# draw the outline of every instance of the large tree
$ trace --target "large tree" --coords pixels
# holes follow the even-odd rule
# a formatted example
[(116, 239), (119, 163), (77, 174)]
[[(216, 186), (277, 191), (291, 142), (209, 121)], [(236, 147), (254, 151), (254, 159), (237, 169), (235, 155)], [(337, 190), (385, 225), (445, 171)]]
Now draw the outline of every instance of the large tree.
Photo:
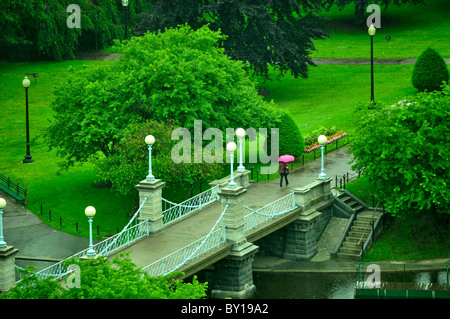
[(142, 21), (135, 26), (136, 34), (142, 34), (148, 30), (152, 31), (163, 30), (167, 27), (174, 27), (180, 24), (188, 23), (192, 28), (198, 28), (207, 24), (213, 30), (219, 30), (228, 37), (220, 42), (226, 54), (236, 60), (244, 61), (247, 67), (253, 69), (256, 74), (268, 77), (269, 71), (269, 65), (276, 67), (281, 75), (288, 71), (295, 77), (307, 77), (309, 66), (314, 64), (308, 55), (314, 50), (313, 40), (324, 38), (327, 34), (321, 27), (318, 12), (322, 7), (322, 0), (301, 0), (297, 1), (285, 0), (280, 1), (270, 0), (233, 0), (227, 1), (195, 0), (191, 1), (177, 0), (158, 0), (153, 2), (153, 7), (152, 11), (143, 15)]
[[(147, 146), (144, 142), (144, 137), (150, 134), (155, 137), (155, 143), (152, 148), (152, 174), (157, 178), (161, 178), (168, 183), (166, 187), (171, 191), (179, 191), (181, 185), (185, 183), (192, 185), (201, 181), (210, 181), (222, 177), (222, 166), (216, 163), (196, 163), (192, 161), (188, 163), (183, 162), (178, 163), (177, 159), (172, 159), (172, 151), (178, 140), (171, 140), (172, 133), (177, 127), (170, 121), (160, 122), (151, 120), (140, 123), (134, 123), (127, 126), (124, 130), (124, 135), (118, 142), (113, 144), (111, 156), (99, 158), (96, 162), (96, 174), (104, 181), (112, 183), (112, 188), (116, 191), (123, 194), (127, 194), (135, 191), (134, 186), (148, 174), (149, 165), (148, 150)], [(190, 145), (189, 150), (193, 153), (192, 141), (189, 141)], [(221, 139), (219, 145), (223, 145)]]
[(324, 0), (327, 9), (334, 5), (342, 9), (343, 8), (353, 3), (354, 3), (355, 13), (355, 24), (361, 26), (365, 26), (364, 14), (365, 16), (367, 6), (371, 4), (377, 4), (384, 7), (386, 9), (393, 4), (399, 6), (403, 4), (411, 4), (415, 5), (420, 4), (424, 4), (424, 0), (364, 0)]
[[(96, 50), (101, 49), (112, 44), (113, 39), (123, 39), (125, 26), (122, 2), (114, 0), (79, 0), (75, 2), (71, 0), (43, 0), (9, 1), (0, 1), (0, 59), (17, 61), (38, 60), (53, 60), (60, 61), (64, 59), (74, 58), (74, 54), (79, 50)], [(130, 2), (128, 9), (128, 25), (134, 25), (136, 14), (147, 8), (144, 0), (135, 0)], [(80, 8), (81, 28), (69, 28), (66, 21), (73, 12), (67, 10), (69, 4), (77, 4)]]
[[(124, 140), (130, 126), (150, 120), (158, 122), (172, 122), (166, 129), (170, 131), (172, 126), (186, 128), (192, 135), (196, 120), (201, 120), (204, 128), (216, 128), (224, 132), (229, 128), (274, 128), (276, 118), (273, 103), (266, 102), (258, 94), (254, 84), (244, 70), (241, 62), (234, 61), (223, 53), (218, 44), (224, 37), (218, 32), (213, 32), (205, 26), (194, 31), (188, 25), (161, 33), (150, 33), (138, 38), (134, 38), (127, 44), (119, 48), (123, 55), (119, 61), (81, 70), (75, 71), (68, 81), (58, 86), (52, 106), (55, 115), (46, 135), (50, 148), (56, 148), (59, 155), (65, 160), (61, 163), (64, 168), (92, 160), (97, 164), (101, 163), (98, 159), (109, 158), (114, 161), (113, 156), (126, 150), (127, 144)], [(143, 137), (153, 133), (150, 129), (139, 138), (130, 133), (129, 137), (144, 146)], [(184, 177), (186, 182), (191, 182), (188, 174), (174, 177), (174, 182), (180, 182), (179, 177)], [(146, 154), (145, 148), (141, 151)]]
[(395, 215), (401, 215), (409, 213), (434, 216), (449, 214), (450, 196), (450, 171), (448, 165), (450, 157), (450, 88), (447, 84), (442, 92), (420, 93), (413, 99), (402, 101), (395, 105), (386, 107), (377, 106), (375, 110), (365, 110), (359, 120), (357, 135), (351, 144), (351, 151), (354, 155), (354, 170), (364, 170), (364, 174), (374, 184), (378, 199), (386, 201), (387, 210)]

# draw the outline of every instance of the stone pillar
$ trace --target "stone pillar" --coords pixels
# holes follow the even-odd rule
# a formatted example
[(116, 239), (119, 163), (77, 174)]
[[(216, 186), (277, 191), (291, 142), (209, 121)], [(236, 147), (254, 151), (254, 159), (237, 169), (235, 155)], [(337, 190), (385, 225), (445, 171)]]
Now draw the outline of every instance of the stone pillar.
[(223, 188), (218, 192), (221, 202), (221, 206), (222, 212), (228, 203), (229, 205), (222, 220), (222, 225), (226, 227), (226, 236), (227, 242), (230, 242), (234, 244), (238, 244), (242, 242), (246, 241), (244, 229), (244, 219), (245, 213), (243, 205), (243, 199), (246, 189), (240, 186), (235, 187), (237, 188), (231, 188), (227, 187)]
[(303, 211), (307, 210), (316, 204), (322, 201), (326, 200), (331, 199), (331, 184), (332, 178), (328, 178), (326, 179), (317, 179), (313, 182), (309, 184), (304, 187), (300, 188), (294, 190), (294, 194), (295, 204), (299, 207), (301, 207)]
[(229, 297), (239, 299), (244, 299), (253, 297), (256, 291), (256, 288), (253, 283), (252, 264), (254, 256), (258, 250), (258, 246), (256, 246), (251, 243), (247, 242), (245, 234), (244, 223), (245, 210), (243, 206), (243, 199), (246, 189), (240, 185), (235, 188), (224, 187), (218, 192), (221, 202), (223, 211), (228, 203), (229, 205), (222, 220), (222, 224), (225, 228), (227, 242), (233, 244), (229, 255), (215, 264), (214, 283), (214, 288), (211, 293), (213, 298), (225, 298)]
[(244, 243), (233, 245), (229, 255), (215, 264), (214, 284), (214, 288), (211, 292), (211, 297), (218, 299), (230, 298), (235, 299), (245, 299), (253, 297), (256, 292), (256, 288), (253, 282), (252, 263), (255, 255), (258, 250), (258, 247), (248, 242), (244, 242)]
[(0, 249), (0, 292), (8, 292), (11, 287), (15, 285), (15, 257), (18, 252), (18, 249), (16, 249), (12, 246), (7, 246)]
[(310, 210), (305, 212), (302, 212), (298, 220), (286, 226), (286, 237), (283, 257), (284, 259), (300, 261), (308, 261), (317, 254), (317, 243), (321, 234), (317, 232), (315, 225), (317, 221), (321, 218), (321, 213), (315, 210)]
[(250, 187), (249, 177), (250, 171), (246, 170), (242, 172), (235, 171), (234, 174), (234, 179), (238, 186), (241, 186), (247, 189)]
[(139, 220), (149, 220), (149, 232), (156, 232), (162, 229), (163, 225), (162, 202), (162, 188), (166, 184), (159, 179), (157, 179), (150, 181), (143, 179), (139, 184), (135, 186), (139, 193), (139, 204), (140, 206), (147, 196), (147, 200), (142, 208), (139, 215)]
[(295, 205), (299, 207), (304, 211), (310, 208), (311, 204), (310, 203), (310, 197), (311, 193), (310, 188), (306, 187), (302, 187), (304, 188), (299, 188), (294, 190), (294, 195)]
[(332, 178), (328, 178), (324, 180), (322, 180), (322, 186), (323, 200), (327, 200), (332, 198), (331, 189), (331, 183), (333, 179)]
[(333, 179), (329, 178), (326, 179), (318, 179), (302, 188), (296, 189), (294, 191), (295, 204), (302, 209), (299, 219), (289, 225), (286, 226), (286, 233), (285, 246), (283, 258), (291, 260), (308, 261), (317, 253), (317, 243), (321, 235), (316, 224), (323, 218), (321, 213), (314, 208), (323, 201), (331, 198), (331, 189), (330, 184)]

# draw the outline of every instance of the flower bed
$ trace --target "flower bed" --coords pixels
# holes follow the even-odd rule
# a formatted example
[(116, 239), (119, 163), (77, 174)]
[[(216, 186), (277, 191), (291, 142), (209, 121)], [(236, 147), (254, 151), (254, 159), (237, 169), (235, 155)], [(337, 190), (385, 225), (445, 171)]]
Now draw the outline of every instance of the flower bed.
[[(331, 136), (327, 136), (327, 140), (326, 144), (328, 144), (340, 139), (341, 138), (347, 135), (345, 134), (347, 133), (340, 131), (342, 132), (337, 132), (333, 135)], [(322, 146), (317, 142), (314, 143), (314, 144), (306, 146), (306, 148), (304, 151), (304, 153), (309, 153), (315, 151), (315, 150), (320, 148)]]

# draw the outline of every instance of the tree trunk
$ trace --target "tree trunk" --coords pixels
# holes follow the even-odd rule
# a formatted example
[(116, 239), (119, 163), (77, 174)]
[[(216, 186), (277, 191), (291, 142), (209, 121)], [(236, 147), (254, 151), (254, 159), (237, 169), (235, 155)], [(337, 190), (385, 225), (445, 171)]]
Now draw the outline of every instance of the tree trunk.
[(354, 1), (355, 7), (355, 17), (354, 15), (355, 21), (355, 25), (362, 28), (366, 27), (365, 23), (364, 14), (365, 16), (366, 4), (367, 4), (365, 0), (356, 0)]

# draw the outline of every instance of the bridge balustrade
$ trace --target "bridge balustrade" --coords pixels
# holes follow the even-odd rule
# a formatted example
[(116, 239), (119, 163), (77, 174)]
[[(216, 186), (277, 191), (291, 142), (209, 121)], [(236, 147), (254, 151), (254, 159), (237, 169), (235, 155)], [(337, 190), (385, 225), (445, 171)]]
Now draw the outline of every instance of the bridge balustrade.
[(219, 184), (189, 199), (178, 204), (162, 198), (163, 202), (169, 205), (169, 208), (163, 211), (163, 225), (165, 226), (175, 221), (180, 220), (185, 216), (195, 211), (200, 210), (204, 207), (218, 200), (219, 198), (217, 193), (219, 188)]
[(244, 205), (244, 208), (251, 212), (244, 217), (245, 225), (245, 233), (259, 226), (264, 223), (266, 223), (272, 219), (278, 216), (289, 212), (299, 207), (295, 205), (294, 193), (291, 193), (257, 210), (254, 210)]

